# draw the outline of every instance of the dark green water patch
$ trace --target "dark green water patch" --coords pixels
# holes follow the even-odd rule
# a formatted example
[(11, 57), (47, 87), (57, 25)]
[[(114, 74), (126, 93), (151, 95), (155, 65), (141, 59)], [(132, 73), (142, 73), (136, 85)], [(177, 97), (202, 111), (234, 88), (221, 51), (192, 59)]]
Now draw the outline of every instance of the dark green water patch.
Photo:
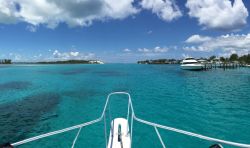
[[(47, 114), (55, 108), (59, 102), (60, 98), (59, 94), (47, 92), (46, 93), (42, 93), (33, 95), (26, 97), (19, 101), (3, 104), (0, 105), (0, 143), (9, 142), (14, 142), (27, 138), (29, 133), (35, 133), (34, 128), (40, 121), (44, 119), (43, 116)], [(56, 117), (54, 116), (47, 116), (46, 119), (51, 118)]]
[(115, 71), (96, 71), (98, 72), (93, 72), (96, 74), (100, 76), (106, 76), (104, 77), (111, 76), (109, 77), (116, 76), (127, 76), (128, 74), (123, 72)]
[(60, 115), (56, 114), (50, 114), (45, 116), (44, 115), (41, 119), (40, 117), (40, 121), (44, 121), (49, 120), (53, 118), (56, 118)]
[(0, 84), (0, 91), (3, 90), (13, 90), (26, 89), (32, 85), (32, 83), (27, 81), (11, 81), (13, 82), (8, 82)]
[(38, 70), (35, 72), (39, 73), (52, 74), (56, 74), (57, 72), (53, 70)]
[(65, 75), (72, 75), (85, 73), (90, 71), (90, 70), (86, 68), (82, 68), (80, 69), (76, 69), (61, 71), (60, 74)]

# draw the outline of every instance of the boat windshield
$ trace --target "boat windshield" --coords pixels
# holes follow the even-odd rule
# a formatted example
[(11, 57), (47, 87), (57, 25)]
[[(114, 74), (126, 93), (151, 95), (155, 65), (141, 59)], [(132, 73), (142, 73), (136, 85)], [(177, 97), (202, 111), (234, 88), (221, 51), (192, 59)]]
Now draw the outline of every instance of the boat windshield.
[(187, 58), (184, 60), (194, 60), (194, 58)]
[(183, 62), (183, 64), (197, 64), (199, 62)]

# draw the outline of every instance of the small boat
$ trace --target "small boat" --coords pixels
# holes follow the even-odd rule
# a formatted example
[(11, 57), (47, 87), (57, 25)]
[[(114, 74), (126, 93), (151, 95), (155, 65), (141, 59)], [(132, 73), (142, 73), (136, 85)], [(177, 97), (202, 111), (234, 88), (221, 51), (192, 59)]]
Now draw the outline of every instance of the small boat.
[(182, 69), (187, 70), (202, 70), (204, 66), (205, 65), (199, 62), (193, 58), (187, 58), (183, 60), (181, 66)]
[[(108, 148), (132, 148), (133, 127), (133, 123), (136, 122), (147, 125), (155, 130), (155, 134), (157, 135), (159, 142), (163, 148), (166, 148), (165, 142), (162, 138), (161, 133), (157, 130), (160, 129), (170, 131), (180, 134), (196, 138), (203, 140), (209, 141), (213, 144), (208, 148), (223, 148), (222, 144), (232, 146), (239, 147), (250, 148), (250, 144), (239, 143), (210, 137), (203, 135), (179, 129), (172, 127), (159, 124), (142, 119), (136, 116), (132, 103), (132, 100), (129, 93), (125, 92), (111, 92), (107, 97), (105, 105), (102, 113), (100, 117), (91, 121), (83, 123), (62, 129), (43, 134), (13, 143), (8, 142), (1, 145), (0, 144), (0, 148), (11, 148), (26, 144), (27, 143), (48, 137), (75, 130), (79, 130), (78, 131), (74, 139), (73, 139), (71, 148), (74, 148), (76, 144), (80, 147), (86, 147), (86, 145), (80, 145), (80, 143), (77, 143), (78, 138), (83, 127), (85, 128), (96, 123), (104, 122), (104, 139), (106, 144), (105, 147)], [(108, 116), (106, 115), (109, 108), (109, 101), (112, 95), (126, 95), (128, 99), (127, 114), (125, 118), (121, 117), (116, 118), (112, 119), (110, 115)], [(108, 139), (107, 130), (108, 130), (106, 118), (109, 118), (110, 124), (110, 130), (109, 141)], [(102, 133), (102, 131), (96, 131)], [(69, 138), (64, 140), (70, 140)], [(45, 146), (40, 146), (41, 148)], [(151, 134), (153, 133), (148, 133)], [(205, 146), (200, 146), (203, 147)]]

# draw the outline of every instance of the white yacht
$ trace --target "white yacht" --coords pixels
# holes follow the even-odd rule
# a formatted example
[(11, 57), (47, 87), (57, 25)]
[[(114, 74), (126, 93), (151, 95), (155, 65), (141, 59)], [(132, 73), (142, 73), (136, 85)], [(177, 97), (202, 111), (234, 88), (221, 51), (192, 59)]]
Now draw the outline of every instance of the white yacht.
[(104, 64), (104, 62), (97, 60), (90, 60), (89, 62), (92, 64)]
[(189, 70), (199, 70), (203, 69), (204, 66), (205, 65), (199, 62), (193, 58), (187, 58), (183, 60), (181, 66), (182, 69)]

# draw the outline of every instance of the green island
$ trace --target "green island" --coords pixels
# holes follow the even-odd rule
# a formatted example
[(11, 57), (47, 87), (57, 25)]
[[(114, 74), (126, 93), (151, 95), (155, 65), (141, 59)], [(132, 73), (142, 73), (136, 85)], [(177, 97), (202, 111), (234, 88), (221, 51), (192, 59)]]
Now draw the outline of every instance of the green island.
[(49, 61), (35, 62), (35, 64), (100, 64), (100, 61), (94, 60), (66, 60), (64, 61)]
[(182, 61), (181, 60), (171, 59), (156, 59), (154, 60), (149, 60), (139, 61), (136, 63), (141, 64), (178, 64)]
[(10, 59), (0, 59), (0, 64), (11, 64), (12, 63)]
[(12, 60), (8, 59), (2, 59), (1, 61), (0, 59), (0, 64), (105, 64), (101, 61), (97, 60), (70, 60), (54, 61), (47, 61), (31, 62), (12, 62)]

